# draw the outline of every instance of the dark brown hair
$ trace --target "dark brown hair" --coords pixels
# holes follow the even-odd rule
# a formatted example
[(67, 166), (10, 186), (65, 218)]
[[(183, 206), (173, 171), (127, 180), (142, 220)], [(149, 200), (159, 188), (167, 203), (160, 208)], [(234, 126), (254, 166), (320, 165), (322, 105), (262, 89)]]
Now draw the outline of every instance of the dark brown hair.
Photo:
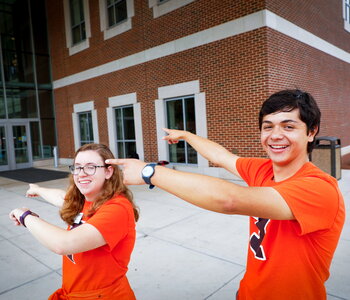
[[(140, 216), (138, 210), (133, 201), (133, 197), (131, 192), (123, 182), (122, 174), (119, 168), (113, 165), (106, 165), (114, 168), (113, 174), (110, 178), (105, 180), (104, 185), (102, 189), (103, 191), (97, 200), (93, 202), (93, 204), (89, 211), (88, 215), (89, 217), (93, 215), (101, 205), (110, 199), (115, 195), (123, 195), (129, 200), (133, 207), (135, 220), (136, 222)], [(78, 213), (82, 211), (84, 205), (85, 199), (84, 195), (78, 189), (74, 182), (73, 175), (70, 175), (70, 183), (66, 194), (64, 203), (60, 211), (60, 215), (63, 220), (70, 225), (73, 225), (74, 219)], [(94, 151), (98, 153), (104, 162), (107, 159), (114, 158), (113, 154), (108, 147), (102, 144), (85, 144), (77, 150), (74, 156), (74, 161), (79, 153), (85, 151)]]

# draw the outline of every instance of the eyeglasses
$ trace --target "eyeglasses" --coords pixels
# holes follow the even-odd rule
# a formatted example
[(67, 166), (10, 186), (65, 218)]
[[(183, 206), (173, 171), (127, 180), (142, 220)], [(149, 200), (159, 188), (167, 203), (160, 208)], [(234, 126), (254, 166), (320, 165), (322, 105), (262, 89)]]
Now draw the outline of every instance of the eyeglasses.
[(82, 166), (84, 167), (78, 166), (70, 165), (72, 166), (69, 166), (70, 171), (73, 175), (77, 175), (80, 174), (81, 169), (87, 175), (93, 175), (96, 173), (96, 169), (99, 168), (104, 168), (108, 167), (106, 165), (102, 166), (88, 165)]

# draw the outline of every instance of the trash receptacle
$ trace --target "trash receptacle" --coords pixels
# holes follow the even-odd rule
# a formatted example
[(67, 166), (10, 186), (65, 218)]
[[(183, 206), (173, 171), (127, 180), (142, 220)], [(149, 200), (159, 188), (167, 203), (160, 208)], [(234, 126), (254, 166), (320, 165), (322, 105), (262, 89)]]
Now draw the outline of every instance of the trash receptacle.
[(338, 180), (341, 179), (341, 144), (340, 139), (335, 137), (324, 136), (316, 138), (315, 147), (311, 154), (311, 161), (318, 167)]

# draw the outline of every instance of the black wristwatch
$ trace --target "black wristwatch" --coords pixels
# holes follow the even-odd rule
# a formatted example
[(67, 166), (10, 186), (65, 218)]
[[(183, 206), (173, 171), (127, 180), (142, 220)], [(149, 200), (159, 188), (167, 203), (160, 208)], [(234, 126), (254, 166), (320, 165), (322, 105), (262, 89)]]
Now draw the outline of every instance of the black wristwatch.
[(156, 167), (157, 163), (149, 163), (143, 168), (141, 173), (142, 177), (146, 184), (149, 184), (149, 188), (152, 189), (154, 188), (154, 184), (153, 186), (151, 182), (151, 177), (154, 175), (155, 171), (155, 165)]

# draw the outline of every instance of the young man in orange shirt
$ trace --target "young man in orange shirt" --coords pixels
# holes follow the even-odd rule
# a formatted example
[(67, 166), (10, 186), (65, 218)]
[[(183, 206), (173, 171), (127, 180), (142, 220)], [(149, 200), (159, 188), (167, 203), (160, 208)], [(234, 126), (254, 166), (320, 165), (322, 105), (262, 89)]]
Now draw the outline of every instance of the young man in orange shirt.
[(221, 179), (197, 174), (185, 173), (136, 160), (120, 159), (107, 161), (123, 166), (125, 184), (142, 184), (147, 183), (163, 189), (194, 205), (213, 211), (228, 214), (250, 215), (250, 237), (246, 272), (241, 282), (237, 295), (237, 299), (326, 299), (325, 282), (328, 278), (331, 261), (339, 239), (345, 216), (343, 199), (335, 179), (309, 162), (308, 155), (312, 151), (315, 137), (319, 130), (321, 113), (311, 94), (297, 90), (285, 90), (272, 95), (263, 103), (259, 117), (259, 123), (261, 134), (261, 143), (269, 158), (246, 158), (238, 157), (214, 142), (184, 131), (164, 129), (169, 135), (163, 138), (170, 143), (177, 143), (180, 139), (186, 141), (203, 156), (214, 164), (231, 172), (245, 181), (249, 187), (241, 186)]

